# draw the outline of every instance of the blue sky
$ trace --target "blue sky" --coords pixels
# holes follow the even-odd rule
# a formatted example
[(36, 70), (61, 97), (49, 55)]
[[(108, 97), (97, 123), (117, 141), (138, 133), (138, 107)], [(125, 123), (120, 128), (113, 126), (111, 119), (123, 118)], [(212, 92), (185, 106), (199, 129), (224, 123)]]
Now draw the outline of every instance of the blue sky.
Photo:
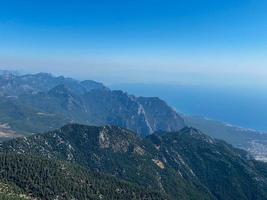
[(267, 0), (180, 0), (174, 1), (164, 0), (122, 0), (118, 1), (114, 0), (77, 0), (73, 1), (45, 0), (6, 1), (0, 0), (0, 68), (15, 69), (30, 72), (44, 71), (82, 78), (90, 78), (109, 83), (128, 82), (169, 83), (207, 85), (242, 86), (252, 85), (265, 87), (267, 80)]

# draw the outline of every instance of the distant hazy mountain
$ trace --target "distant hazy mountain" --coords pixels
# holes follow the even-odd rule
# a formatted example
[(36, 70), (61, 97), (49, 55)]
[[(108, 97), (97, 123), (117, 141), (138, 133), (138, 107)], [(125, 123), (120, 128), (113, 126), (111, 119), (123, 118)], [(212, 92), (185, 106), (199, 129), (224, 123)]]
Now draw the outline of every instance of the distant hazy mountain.
[(58, 128), (69, 122), (74, 122), (92, 125), (103, 125), (107, 124), (121, 126), (132, 130), (142, 135), (147, 135), (159, 130), (173, 131), (178, 130), (184, 127), (184, 120), (171, 108), (164, 102), (157, 98), (141, 98), (129, 95), (121, 91), (111, 91), (100, 83), (93, 81), (78, 81), (73, 79), (61, 77), (54, 77), (49, 74), (41, 73), (33, 75), (24, 75), (20, 76), (9, 73), (0, 75), (0, 123), (8, 124), (11, 130), (23, 134), (37, 133)]
[(253, 200), (262, 200), (267, 198), (267, 165), (254, 160), (244, 151), (236, 149), (224, 142), (213, 139), (205, 135), (196, 129), (190, 128), (185, 128), (178, 132), (168, 133), (159, 132), (159, 135), (151, 135), (143, 139), (132, 132), (121, 128), (111, 126), (97, 127), (93, 127), (73, 124), (54, 131), (25, 138), (20, 138), (8, 141), (2, 143), (0, 149), (1, 153), (11, 153), (29, 155), (36, 155), (46, 158), (65, 160), (77, 164), (79, 164), (88, 169), (112, 175), (123, 180), (140, 185), (147, 188), (155, 189), (171, 199), (227, 199), (238, 200), (242, 199)]
[(62, 76), (56, 77), (52, 76), (51, 74), (45, 73), (32, 74), (20, 75), (15, 74), (12, 72), (8, 73), (8, 70), (4, 73), (0, 74), (0, 86), (2, 94), (9, 96), (13, 96), (17, 97), (22, 94), (35, 94), (39, 92), (47, 92), (58, 85), (64, 85), (70, 89), (73, 93), (77, 94), (81, 94), (89, 91), (95, 89), (107, 89), (103, 84), (92, 81), (78, 81), (70, 78), (66, 78)]

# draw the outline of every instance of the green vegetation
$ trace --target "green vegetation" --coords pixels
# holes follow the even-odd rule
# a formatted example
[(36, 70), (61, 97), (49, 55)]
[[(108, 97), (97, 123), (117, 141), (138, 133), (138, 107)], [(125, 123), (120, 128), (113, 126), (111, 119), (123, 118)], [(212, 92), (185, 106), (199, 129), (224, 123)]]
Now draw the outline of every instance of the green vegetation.
[(7, 184), (3, 182), (0, 182), (0, 199), (3, 200), (27, 200), (31, 199), (31, 198), (23, 193), (22, 190), (12, 184)]
[(29, 135), (33, 133), (39, 133), (45, 130), (52, 130), (65, 124), (69, 121), (60, 115), (56, 114), (46, 115), (42, 114), (42, 111), (31, 106), (20, 103), (15, 99), (11, 99), (2, 97), (0, 99), (0, 123), (8, 123), (12, 129), (14, 131), (23, 135)]
[[(39, 158), (34, 156), (14, 154), (0, 154), (0, 180), (8, 184), (13, 184), (20, 188), (23, 192), (39, 199), (44, 199), (48, 200), (57, 199), (67, 200), (74, 199), (84, 200), (89, 199), (105, 199), (109, 200), (116, 199), (137, 199), (135, 200), (144, 199), (148, 200), (151, 199), (155, 200), (166, 199), (160, 193), (138, 187), (132, 184), (117, 180), (116, 178), (95, 173), (86, 170), (81, 167), (72, 165), (62, 161), (58, 161)], [(12, 196), (8, 196), (4, 198), (13, 198)]]

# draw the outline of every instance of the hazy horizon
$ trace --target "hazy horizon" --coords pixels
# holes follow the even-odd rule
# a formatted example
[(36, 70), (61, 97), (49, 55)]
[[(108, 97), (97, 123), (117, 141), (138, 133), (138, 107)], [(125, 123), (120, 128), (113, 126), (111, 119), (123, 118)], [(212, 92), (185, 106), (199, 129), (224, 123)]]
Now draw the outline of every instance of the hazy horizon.
[(195, 0), (174, 2), (170, 1), (105, 1), (101, 2), (97, 1), (52, 1), (38, 2), (30, 0), (25, 2), (18, 1), (0, 2), (0, 67), (30, 72), (50, 72), (57, 75), (61, 74), (81, 79), (94, 79), (108, 84), (125, 83), (169, 83), (189, 85), (210, 85), (228, 87), (261, 87), (266, 88), (267, 82), (267, 31), (266, 14), (267, 2), (262, 0), (256, 1), (247, 0), (243, 1), (217, 1), (205, 0), (200, 2)]

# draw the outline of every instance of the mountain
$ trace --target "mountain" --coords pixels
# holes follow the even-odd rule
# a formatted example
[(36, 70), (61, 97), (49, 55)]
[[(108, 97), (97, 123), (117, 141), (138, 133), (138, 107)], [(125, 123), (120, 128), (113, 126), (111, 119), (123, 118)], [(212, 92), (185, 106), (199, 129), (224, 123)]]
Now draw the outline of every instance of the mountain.
[[(171, 108), (167, 105), (167, 103), (160, 99), (156, 97), (138, 97), (137, 100), (142, 106), (143, 107), (146, 118), (150, 127), (150, 133), (157, 131), (167, 131), (169, 132), (178, 130), (184, 127), (184, 119)], [(167, 119), (165, 120), (162, 119)]]
[(45, 73), (18, 75), (12, 72), (0, 73), (0, 84), (1, 92), (6, 95), (11, 96), (18, 96), (21, 94), (29, 93), (32, 94), (40, 92), (47, 92), (52, 88), (62, 84), (68, 86), (74, 93), (81, 94), (94, 89), (107, 89), (103, 84), (93, 81), (83, 81), (81, 82), (70, 78), (66, 78), (62, 76), (56, 77), (52, 76), (51, 74)]
[(191, 173), (197, 177), (205, 187), (207, 187), (212, 194), (214, 199), (267, 199), (267, 181), (266, 173), (267, 165), (264, 163), (255, 161), (244, 151), (234, 148), (230, 145), (222, 141), (214, 139), (204, 134), (200, 131), (194, 128), (186, 128), (177, 133), (168, 133), (162, 136), (161, 139), (155, 139), (156, 143), (162, 148), (165, 155), (170, 162), (174, 162), (180, 158), (182, 158), (183, 162), (190, 168)]
[(202, 190), (198, 191), (200, 184), (194, 180), (185, 180), (171, 168), (167, 168), (164, 170), (156, 164), (160, 156), (157, 150), (151, 142), (144, 140), (132, 132), (118, 127), (109, 126), (99, 127), (93, 127), (81, 125), (67, 125), (60, 129), (46, 134), (41, 134), (15, 140), (8, 141), (1, 144), (1, 151), (5, 153), (33, 154), (48, 158), (66, 160), (73, 163), (77, 163), (89, 169), (99, 172), (103, 172), (148, 188), (154, 188), (164, 193), (169, 193), (173, 196), (177, 196), (182, 199), (199, 198), (208, 199)]
[(79, 123), (91, 125), (114, 125), (130, 129), (144, 136), (160, 130), (175, 131), (184, 127), (184, 120), (170, 107), (163, 101), (157, 98), (145, 98), (133, 96), (121, 91), (112, 91), (100, 83), (93, 81), (78, 81), (70, 78), (56, 77), (45, 73), (22, 75), (21, 76), (10, 73), (6, 73), (0, 76), (0, 100), (3, 104), (0, 107), (0, 123), (8, 125), (12, 131), (21, 134), (28, 135), (34, 133), (39, 133), (58, 128), (68, 123)]
[(228, 124), (213, 120), (208, 119), (201, 117), (183, 116), (187, 125), (195, 127), (211, 136), (215, 138), (221, 139), (231, 144), (236, 147), (243, 149), (247, 151), (252, 155), (253, 155), (255, 159), (260, 160), (267, 162), (267, 134), (257, 131), (233, 126)]
[(62, 116), (51, 113), (45, 113), (29, 105), (25, 105), (15, 98), (11, 98), (3, 96), (4, 97), (0, 97), (0, 123), (5, 125), (2, 131), (5, 137), (2, 136), (0, 139), (6, 139), (20, 136), (24, 135), (28, 135), (34, 132), (38, 132), (41, 130), (53, 130), (55, 127), (60, 126), (64, 123), (70, 122)]
[[(142, 188), (124, 181), (121, 181), (113, 177), (89, 171), (81, 167), (70, 164), (62, 161), (50, 160), (38, 157), (28, 155), (10, 154), (0, 154), (0, 169), (1, 167), (0, 178), (3, 184), (0, 184), (0, 189), (5, 190), (5, 198), (9, 199), (13, 196), (23, 199), (37, 199), (52, 200), (56, 199), (61, 200), (69, 200), (73, 199), (86, 200), (107, 199), (105, 200), (118, 199), (125, 200), (126, 199), (147, 200), (149, 199), (158, 200), (168, 199), (159, 193), (151, 190)], [(15, 187), (16, 190), (10, 188), (10, 186)], [(1, 190), (0, 192), (0, 198), (1, 196)]]
[(142, 138), (136, 134), (128, 130), (112, 126), (95, 127), (82, 125), (71, 124), (65, 126), (60, 129), (43, 134), (39, 134), (28, 137), (20, 138), (4, 142), (0, 145), (0, 152), (7, 154), (12, 153), (30, 155), (37, 155), (45, 158), (65, 160), (82, 166), (93, 171), (108, 174), (143, 187), (154, 189), (166, 195), (171, 199), (250, 199), (256, 200), (267, 199), (267, 165), (254, 160), (244, 151), (234, 148), (230, 145), (222, 141), (214, 139), (193, 128), (184, 128), (178, 132), (166, 133), (161, 132)]
[(106, 125), (114, 125), (129, 129), (144, 137), (154, 132), (163, 131), (171, 132), (181, 130), (185, 125), (198, 128), (207, 134), (215, 138), (224, 140), (236, 147), (244, 149), (250, 152), (256, 159), (260, 160), (267, 161), (267, 134), (262, 134), (258, 132), (230, 126), (222, 123), (201, 118), (183, 115), (178, 113), (159, 98), (153, 97), (137, 97), (118, 90), (113, 91), (98, 82), (87, 80), (83, 81), (79, 81), (61, 76), (55, 77), (46, 73), (19, 75), (16, 73), (6, 71), (0, 72), (0, 141), (31, 134), (44, 132), (53, 130), (69, 123), (76, 123), (99, 126)]

